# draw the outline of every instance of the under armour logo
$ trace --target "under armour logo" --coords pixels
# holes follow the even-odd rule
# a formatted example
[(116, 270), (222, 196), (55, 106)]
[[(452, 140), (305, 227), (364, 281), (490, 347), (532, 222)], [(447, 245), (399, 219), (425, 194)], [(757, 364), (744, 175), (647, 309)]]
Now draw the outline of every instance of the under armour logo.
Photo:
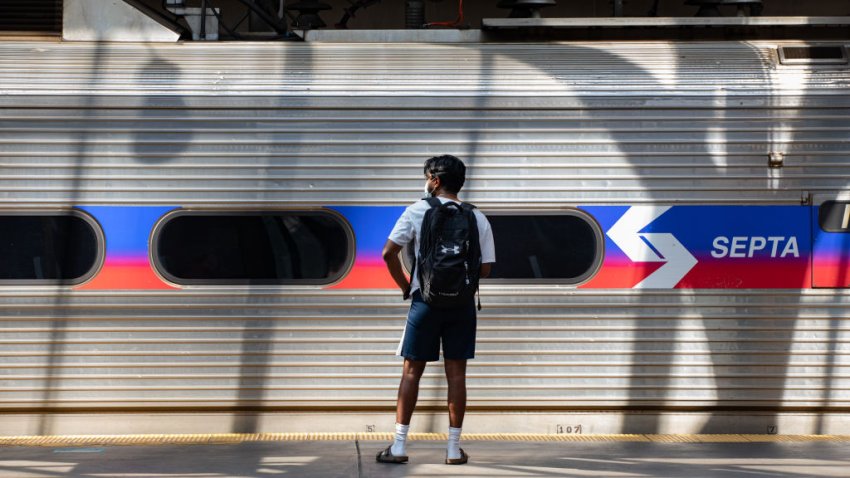
[(459, 254), (460, 252), (460, 246), (456, 245), (451, 248), (447, 248), (445, 245), (441, 245), (441, 254), (445, 254), (451, 251), (454, 254)]

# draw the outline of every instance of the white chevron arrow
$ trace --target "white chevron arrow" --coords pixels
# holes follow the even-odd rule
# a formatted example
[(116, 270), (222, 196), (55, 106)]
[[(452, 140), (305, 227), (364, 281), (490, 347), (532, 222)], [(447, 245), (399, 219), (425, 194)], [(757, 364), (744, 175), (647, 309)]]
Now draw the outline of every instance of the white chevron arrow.
[(638, 232), (667, 211), (672, 206), (632, 206), (626, 212), (607, 232), (608, 237), (634, 262), (664, 262), (665, 264), (634, 287), (639, 288), (672, 288), (697, 264), (697, 260), (671, 233), (642, 233)]

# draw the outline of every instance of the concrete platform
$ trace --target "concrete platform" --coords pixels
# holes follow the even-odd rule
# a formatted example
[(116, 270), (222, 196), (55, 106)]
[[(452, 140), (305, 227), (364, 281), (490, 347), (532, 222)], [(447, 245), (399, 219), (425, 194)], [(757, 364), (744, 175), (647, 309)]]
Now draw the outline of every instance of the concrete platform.
[(221, 478), (290, 476), (295, 477), (487, 477), (673, 477), (680, 478), (723, 477), (850, 477), (850, 451), (847, 440), (823, 441), (798, 440), (784, 441), (713, 440), (708, 442), (673, 438), (668, 440), (537, 441), (462, 441), (462, 447), (472, 456), (469, 465), (455, 466), (444, 465), (445, 441), (419, 440), (410, 442), (408, 449), (410, 460), (408, 464), (394, 465), (375, 463), (375, 455), (387, 442), (354, 440), (280, 441), (244, 441), (236, 443), (179, 444), (172, 442), (158, 445), (0, 446), (0, 477), (30, 478), (39, 477), (151, 477)]

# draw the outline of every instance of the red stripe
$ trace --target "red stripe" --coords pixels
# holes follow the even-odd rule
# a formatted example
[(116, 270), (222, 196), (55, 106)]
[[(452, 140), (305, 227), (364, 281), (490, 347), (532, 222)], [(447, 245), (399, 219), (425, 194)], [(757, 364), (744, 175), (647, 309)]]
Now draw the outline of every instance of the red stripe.
[(388, 271), (386, 266), (382, 261), (380, 264), (374, 263), (363, 263), (358, 261), (348, 275), (342, 281), (335, 285), (330, 287), (332, 289), (397, 289), (397, 286)]
[(664, 263), (660, 262), (646, 263), (634, 263), (628, 260), (606, 259), (601, 270), (596, 275), (592, 280), (578, 287), (581, 288), (616, 288), (614, 289), (632, 288), (661, 267)]
[(95, 278), (76, 288), (82, 290), (117, 290), (138, 289), (142, 290), (161, 289), (171, 290), (177, 288), (166, 283), (159, 278), (154, 272), (148, 264), (142, 266), (136, 265), (106, 265)]
[(752, 288), (811, 288), (811, 271), (808, 261), (804, 259), (798, 260), (732, 260), (699, 262), (675, 287), (685, 289), (719, 288), (723, 289)]
[(813, 275), (813, 282), (815, 287), (850, 287), (850, 258), (843, 260), (827, 260), (819, 259), (815, 261)]

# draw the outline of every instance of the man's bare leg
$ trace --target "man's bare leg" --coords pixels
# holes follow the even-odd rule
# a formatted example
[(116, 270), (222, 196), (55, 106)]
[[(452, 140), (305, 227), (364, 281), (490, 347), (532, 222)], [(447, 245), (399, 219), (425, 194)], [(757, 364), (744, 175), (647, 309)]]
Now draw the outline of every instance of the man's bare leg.
[(386, 452), (382, 451), (377, 457), (378, 461), (400, 462), (398, 460), (406, 461), (406, 441), (411, 419), (418, 397), (419, 383), (427, 362), (404, 359), (403, 371), (398, 391), (397, 406), (397, 413), (393, 443), (389, 450), (393, 457), (385, 457)]
[(449, 418), (450, 426), (456, 428), (461, 428), (464, 418), (466, 403), (466, 370), (467, 360), (463, 359), (445, 359), (445, 369), (448, 386), (448, 398)]
[(398, 391), (397, 406), (397, 413), (396, 422), (405, 425), (409, 425), (418, 397), (419, 383), (427, 362), (423, 361), (410, 360), (405, 358), (403, 366), (403, 371)]

